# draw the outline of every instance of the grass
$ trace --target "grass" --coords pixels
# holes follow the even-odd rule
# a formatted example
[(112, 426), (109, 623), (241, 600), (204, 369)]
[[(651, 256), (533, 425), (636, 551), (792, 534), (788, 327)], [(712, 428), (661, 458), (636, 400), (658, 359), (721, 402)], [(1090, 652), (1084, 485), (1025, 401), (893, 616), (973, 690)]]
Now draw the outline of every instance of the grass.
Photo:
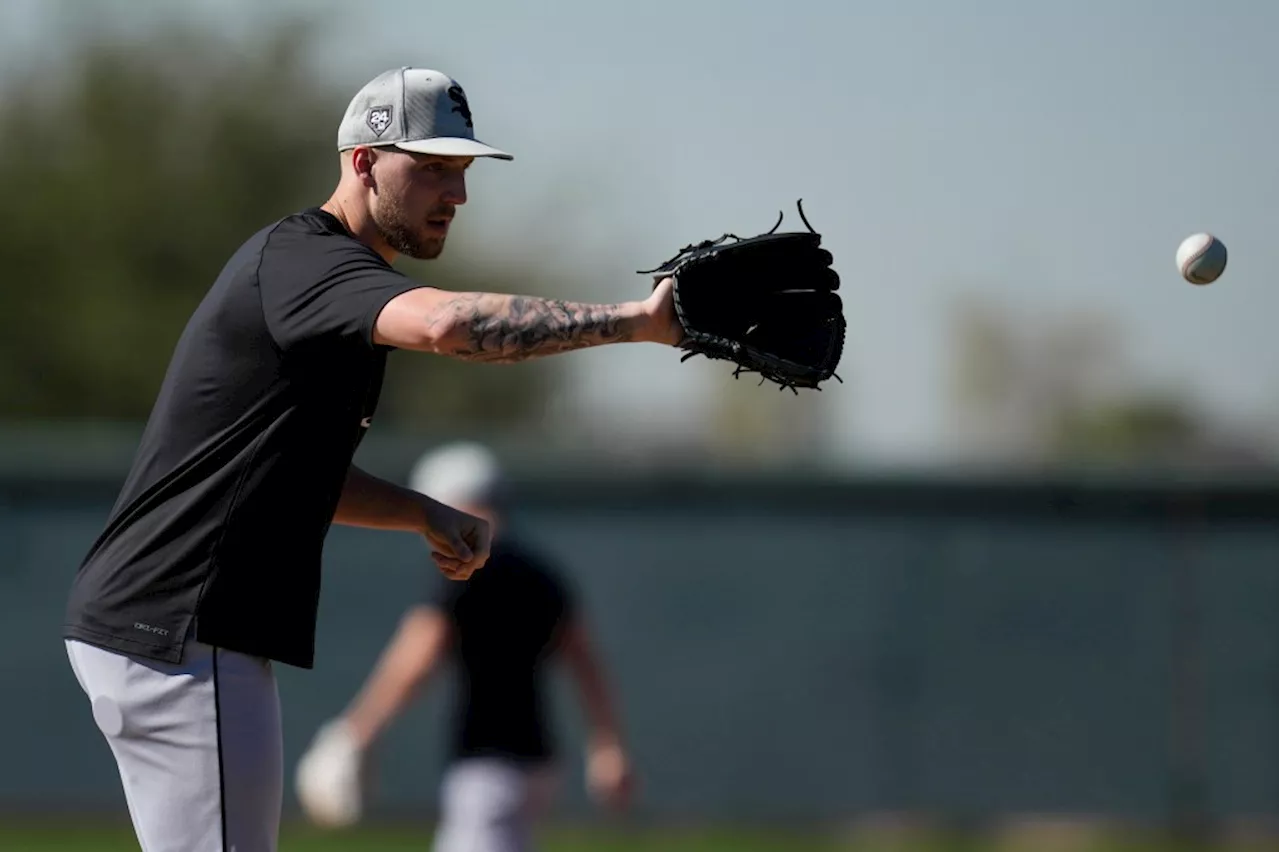
[[(844, 852), (849, 848), (819, 837), (779, 832), (719, 830), (640, 830), (561, 828), (544, 830), (540, 835), (542, 852), (638, 852), (657, 849), (663, 852)], [(0, 850), (16, 852), (138, 852), (139, 847), (128, 826), (36, 825), (8, 826), (0, 822)], [(298, 826), (287, 826), (282, 830), (280, 852), (430, 852), (430, 827), (388, 827), (335, 832), (326, 832)]]
[[(1193, 852), (1193, 847), (1173, 845), (1152, 838), (1092, 835), (1072, 838), (1055, 837), (988, 839), (947, 839), (918, 834), (914, 836), (840, 837), (823, 833), (746, 828), (592, 828), (560, 826), (541, 831), (541, 852), (812, 852), (1025, 852)], [(0, 850), (7, 852), (138, 852), (139, 848), (128, 825), (107, 825), (48, 820), (40, 821), (0, 819)], [(430, 852), (430, 826), (385, 826), (338, 832), (326, 832), (293, 823), (282, 830), (280, 852)], [(1250, 852), (1276, 848), (1272, 839), (1199, 848), (1196, 852), (1210, 848), (1218, 852)]]

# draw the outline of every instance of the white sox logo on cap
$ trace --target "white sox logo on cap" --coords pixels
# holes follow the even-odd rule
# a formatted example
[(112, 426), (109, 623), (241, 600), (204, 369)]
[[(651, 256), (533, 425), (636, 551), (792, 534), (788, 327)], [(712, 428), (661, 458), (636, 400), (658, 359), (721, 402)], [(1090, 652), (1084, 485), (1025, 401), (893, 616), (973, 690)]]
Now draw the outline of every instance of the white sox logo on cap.
[(461, 86), (454, 82), (447, 90), (448, 95), (455, 105), (450, 111), (460, 113), (464, 119), (468, 128), (473, 128), (473, 120), (471, 111), (465, 94)]

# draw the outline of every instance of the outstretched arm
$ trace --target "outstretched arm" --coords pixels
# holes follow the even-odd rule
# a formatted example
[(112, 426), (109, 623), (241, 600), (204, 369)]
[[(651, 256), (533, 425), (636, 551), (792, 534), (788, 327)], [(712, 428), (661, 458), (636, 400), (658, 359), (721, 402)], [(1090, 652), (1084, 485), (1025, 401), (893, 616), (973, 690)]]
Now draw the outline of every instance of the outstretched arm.
[(383, 652), (374, 670), (343, 716), (349, 732), (360, 749), (367, 749), (397, 716), (408, 706), (439, 665), (449, 644), (451, 629), (447, 617), (437, 609), (418, 605), (406, 613), (393, 640)]
[(342, 715), (323, 724), (300, 759), (295, 774), (296, 791), (303, 809), (313, 821), (329, 827), (350, 826), (361, 819), (366, 791), (367, 754), (381, 733), (407, 706), (441, 660), (450, 641), (451, 629), (449, 620), (439, 609), (419, 604), (406, 613), (394, 638), (387, 646), (365, 684)]
[(392, 299), (379, 314), (374, 331), (375, 343), (487, 363), (511, 363), (594, 346), (627, 342), (652, 342), (676, 345), (682, 335), (671, 303), (671, 281), (666, 279), (647, 300), (612, 304), (581, 303), (527, 296), (476, 292), (458, 293), (427, 288), (414, 289)]
[(623, 739), (618, 714), (600, 661), (585, 625), (581, 619), (575, 619), (566, 626), (560, 648), (578, 686), (578, 691), (590, 729), (587, 739), (587, 779), (592, 793), (613, 806), (622, 807), (629, 802), (632, 784), (632, 772)]

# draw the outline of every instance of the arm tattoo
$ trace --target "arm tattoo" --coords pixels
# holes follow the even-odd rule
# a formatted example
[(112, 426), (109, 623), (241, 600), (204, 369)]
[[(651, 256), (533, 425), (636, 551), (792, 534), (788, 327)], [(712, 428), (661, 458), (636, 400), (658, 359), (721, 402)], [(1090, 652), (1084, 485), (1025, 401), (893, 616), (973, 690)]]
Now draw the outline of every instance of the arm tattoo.
[(520, 296), (468, 293), (449, 300), (444, 306), (440, 320), (453, 327), (446, 353), (467, 360), (490, 363), (511, 363), (531, 358), (566, 352), (598, 344), (631, 341), (631, 331), (626, 324), (619, 305), (587, 304)]

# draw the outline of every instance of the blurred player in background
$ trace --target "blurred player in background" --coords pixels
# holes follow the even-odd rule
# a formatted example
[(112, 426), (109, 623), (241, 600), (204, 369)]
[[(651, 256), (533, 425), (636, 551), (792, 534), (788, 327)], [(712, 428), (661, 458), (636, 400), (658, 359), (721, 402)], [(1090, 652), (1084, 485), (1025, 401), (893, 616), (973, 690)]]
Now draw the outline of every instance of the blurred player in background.
[(557, 656), (569, 665), (590, 726), (586, 771), (589, 790), (598, 801), (617, 808), (628, 804), (633, 779), (611, 696), (588, 630), (564, 579), (523, 546), (514, 533), (503, 526), (504, 491), (502, 474), (492, 453), (479, 445), (459, 442), (425, 455), (415, 466), (409, 487), (445, 504), (488, 520), (495, 535), (486, 568), (462, 583), (438, 577), (425, 599), (405, 612), (397, 632), (364, 685), (343, 715), (323, 725), (297, 766), (296, 790), (306, 813), (318, 824), (334, 827), (354, 824), (362, 815), (369, 753), (375, 742), (444, 662), (453, 662), (459, 675), (447, 767), (440, 792), (441, 818), (434, 845), (435, 852), (509, 852), (531, 849), (533, 824), (548, 810), (558, 784), (558, 761), (544, 706), (547, 664)]

